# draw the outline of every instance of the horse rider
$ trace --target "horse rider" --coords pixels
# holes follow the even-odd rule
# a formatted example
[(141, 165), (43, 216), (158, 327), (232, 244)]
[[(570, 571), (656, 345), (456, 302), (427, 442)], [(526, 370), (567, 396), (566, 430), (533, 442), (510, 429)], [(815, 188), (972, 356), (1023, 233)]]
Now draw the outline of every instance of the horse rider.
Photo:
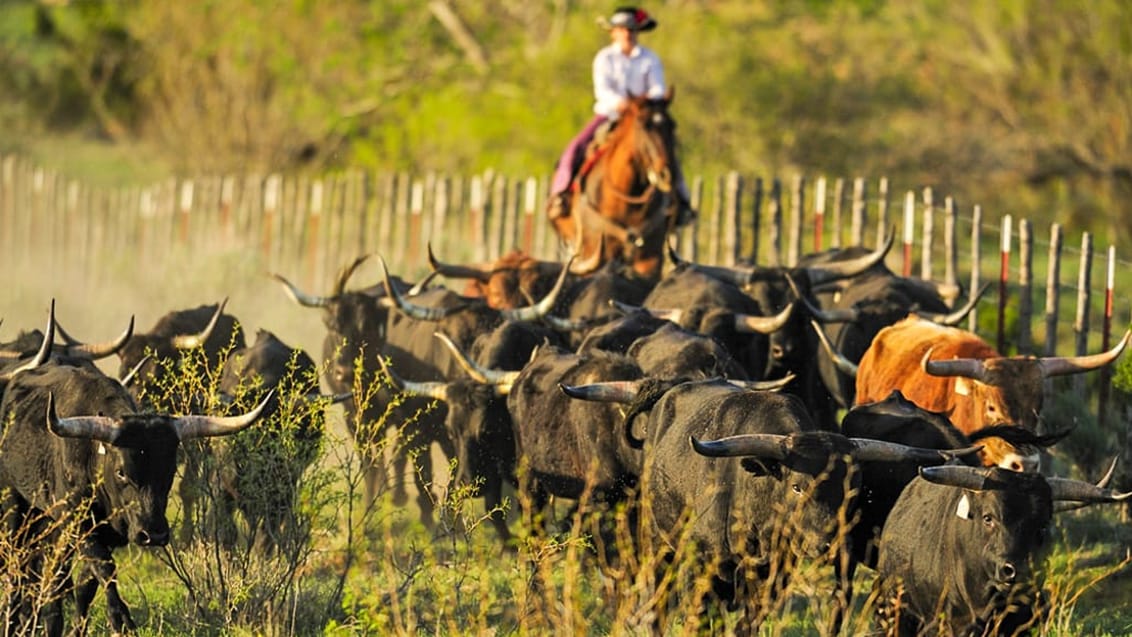
[[(609, 31), (611, 44), (599, 50), (593, 61), (594, 116), (567, 146), (557, 164), (551, 186), (551, 195), (546, 209), (551, 220), (569, 212), (570, 206), (570, 186), (584, 158), (585, 150), (602, 124), (616, 122), (630, 105), (629, 96), (644, 96), (650, 99), (663, 99), (666, 90), (663, 65), (657, 54), (637, 42), (639, 33), (650, 31), (657, 26), (657, 21), (641, 8), (628, 6), (617, 8), (608, 19), (600, 18), (598, 23)], [(691, 208), (687, 185), (675, 156), (669, 158), (676, 189), (676, 228), (688, 224), (695, 218), (696, 212)]]

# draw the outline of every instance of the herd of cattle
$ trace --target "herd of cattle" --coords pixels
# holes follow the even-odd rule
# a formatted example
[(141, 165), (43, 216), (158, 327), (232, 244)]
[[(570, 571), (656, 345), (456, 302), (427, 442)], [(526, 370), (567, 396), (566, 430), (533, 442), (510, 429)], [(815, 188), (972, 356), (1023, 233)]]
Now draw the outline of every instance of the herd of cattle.
[[(412, 452), (435, 443), (455, 463), (457, 483), (476, 483), (503, 543), (513, 542), (503, 503), (505, 487), (519, 488), (519, 467), (536, 510), (555, 497), (627, 506), (668, 549), (689, 538), (713, 575), (712, 600), (739, 608), (762, 587), (780, 585), (783, 537), (793, 557), (834, 563), (839, 607), (847, 609), (858, 564), (877, 571), (878, 621), (889, 634), (949, 631), (967, 634), (1016, 634), (1042, 618), (1038, 559), (1055, 511), (1132, 497), (1107, 488), (1111, 472), (1095, 484), (1041, 474), (1039, 453), (1071, 432), (1042, 433), (1039, 418), (1048, 377), (1097, 369), (1118, 358), (1132, 333), (1109, 352), (1077, 357), (1002, 357), (975, 335), (954, 327), (977, 303), (978, 293), (957, 309), (929, 282), (897, 276), (883, 264), (892, 240), (874, 250), (856, 247), (808, 255), (796, 267), (719, 267), (687, 262), (670, 252), (674, 266), (658, 281), (640, 280), (612, 263), (584, 275), (571, 263), (541, 262), (516, 252), (485, 266), (444, 264), (428, 253), (434, 274), (414, 284), (388, 274), (370, 288), (347, 287), (364, 256), (346, 266), (325, 296), (303, 291), (279, 274), (273, 276), (298, 306), (320, 309), (327, 330), (321, 366), (264, 330), (249, 347), (238, 321), (220, 304), (169, 313), (144, 335), (129, 329), (109, 344), (83, 344), (57, 326), (53, 304), (44, 331), (28, 330), (0, 347), (0, 479), (5, 534), (30, 541), (42, 520), (78, 516), (83, 527), (75, 572), (39, 573), (43, 560), (30, 560), (20, 580), (28, 590), (47, 577), (73, 598), (80, 627), (99, 588), (106, 590), (110, 626), (117, 633), (135, 626), (117, 590), (111, 549), (128, 543), (162, 547), (172, 538), (165, 510), (180, 458), (183, 486), (194, 469), (187, 440), (261, 430), (300, 436), (306, 452), (272, 457), (293, 484), (315, 458), (324, 407), (340, 401), (366, 465), (366, 498), (375, 498), (386, 475), (374, 428), (400, 426), (397, 463), (415, 459), (419, 511), (426, 524), (433, 516), (430, 454)], [(220, 372), (219, 401), (190, 396), (177, 404), (223, 416), (170, 416), (157, 401), (189, 354)], [(254, 485), (231, 485), (230, 515), (237, 511), (265, 536), (272, 536), (290, 503), (285, 496), (258, 508), (239, 501)], [(8, 626), (27, 625), (33, 604), (17, 582), (5, 608)], [(62, 593), (41, 612), (49, 634), (62, 634)], [(407, 501), (404, 463), (390, 472), (395, 503)], [(93, 361), (116, 354), (121, 362), (116, 378), (102, 373)], [(433, 283), (436, 276), (467, 281), (460, 292)], [(331, 394), (318, 393), (318, 369)], [(196, 506), (182, 487), (186, 510)]]

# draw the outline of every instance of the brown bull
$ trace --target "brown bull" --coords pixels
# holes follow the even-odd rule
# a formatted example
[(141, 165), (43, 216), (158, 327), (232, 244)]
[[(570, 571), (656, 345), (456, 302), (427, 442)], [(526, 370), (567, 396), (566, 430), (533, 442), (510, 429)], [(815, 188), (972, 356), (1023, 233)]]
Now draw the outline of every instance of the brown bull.
[[(544, 298), (555, 285), (565, 265), (561, 262), (539, 260), (519, 250), (513, 250), (488, 264), (453, 264), (440, 261), (435, 255), (430, 244), (428, 248), (429, 263), (434, 273), (450, 278), (466, 279), (467, 283), (462, 294), (470, 297), (483, 298), (489, 307), (500, 310), (524, 307), (533, 304), (532, 299)], [(576, 275), (588, 274), (597, 268), (598, 262), (592, 258), (590, 263), (574, 263), (569, 270)]]
[[(966, 434), (997, 424), (1014, 424), (1032, 432), (1036, 431), (1047, 377), (1079, 373), (1099, 368), (1110, 363), (1118, 357), (1132, 336), (1131, 331), (1110, 351), (1089, 356), (1036, 358), (1031, 356), (1004, 357), (973, 333), (927, 321), (914, 314), (879, 332), (859, 363), (856, 384), (856, 401), (858, 405), (884, 400), (893, 390), (900, 390), (904, 396), (925, 410), (949, 413), (953, 424)], [(1015, 449), (998, 438), (984, 440), (983, 463), (1017, 469), (1030, 468), (1031, 459), (1019, 458)]]

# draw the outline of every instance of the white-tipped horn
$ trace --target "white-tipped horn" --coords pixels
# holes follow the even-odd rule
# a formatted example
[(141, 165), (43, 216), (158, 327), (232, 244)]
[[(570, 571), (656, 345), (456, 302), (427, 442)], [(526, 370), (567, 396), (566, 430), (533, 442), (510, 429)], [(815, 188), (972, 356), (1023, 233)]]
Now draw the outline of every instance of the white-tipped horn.
[(268, 404), (274, 396), (274, 390), (270, 390), (261, 403), (250, 411), (241, 415), (224, 417), (193, 415), (179, 417), (174, 420), (173, 425), (181, 441), (197, 438), (229, 435), (237, 433), (254, 423), (262, 414)]

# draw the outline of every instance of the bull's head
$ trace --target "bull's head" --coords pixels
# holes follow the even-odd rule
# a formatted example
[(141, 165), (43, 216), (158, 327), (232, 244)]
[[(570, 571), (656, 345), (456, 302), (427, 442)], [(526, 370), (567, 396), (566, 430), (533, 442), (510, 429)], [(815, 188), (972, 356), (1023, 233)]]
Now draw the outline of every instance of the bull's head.
[(985, 469), (955, 466), (922, 468), (921, 476), (928, 481), (957, 488), (951, 499), (955, 516), (961, 519), (952, 527), (957, 531), (954, 540), (959, 555), (971, 556), (963, 565), (969, 570), (968, 584), (973, 592), (982, 592), (981, 582), (990, 582), (994, 588), (1001, 590), (1026, 582), (1031, 576), (1034, 560), (1043, 549), (1055, 501), (1090, 503), (1120, 502), (1132, 497), (1132, 493), (1120, 494), (1099, 486), (1075, 480), (1043, 477), (1039, 474), (1014, 472), (995, 467)]
[(932, 376), (949, 376), (955, 378), (954, 393), (962, 398), (959, 402), (966, 405), (966, 413), (955, 412), (952, 417), (957, 427), (967, 433), (984, 427), (998, 424), (1015, 423), (1032, 431), (1036, 430), (1043, 400), (1045, 378), (1054, 376), (1081, 373), (1100, 368), (1113, 362), (1123, 351), (1132, 336), (1130, 329), (1115, 347), (1106, 352), (1087, 356), (1038, 358), (1032, 357), (1001, 357), (981, 359), (976, 358), (945, 360), (932, 360), (932, 348), (927, 351), (921, 361), (921, 368)]
[(132, 401), (122, 393), (110, 399), (116, 407), (109, 411), (127, 412), (117, 416), (75, 416), (62, 418), (57, 415), (54, 394), (48, 394), (46, 401), (46, 423), (49, 430), (59, 437), (91, 440), (96, 454), (94, 465), (99, 476), (98, 498), (108, 510), (108, 523), (120, 534), (136, 544), (147, 546), (163, 546), (169, 541), (169, 526), (164, 513), (175, 473), (177, 448), (180, 441), (201, 437), (233, 434), (249, 426), (259, 417), (271, 396), (250, 412), (235, 417), (175, 416), (131, 413)]

